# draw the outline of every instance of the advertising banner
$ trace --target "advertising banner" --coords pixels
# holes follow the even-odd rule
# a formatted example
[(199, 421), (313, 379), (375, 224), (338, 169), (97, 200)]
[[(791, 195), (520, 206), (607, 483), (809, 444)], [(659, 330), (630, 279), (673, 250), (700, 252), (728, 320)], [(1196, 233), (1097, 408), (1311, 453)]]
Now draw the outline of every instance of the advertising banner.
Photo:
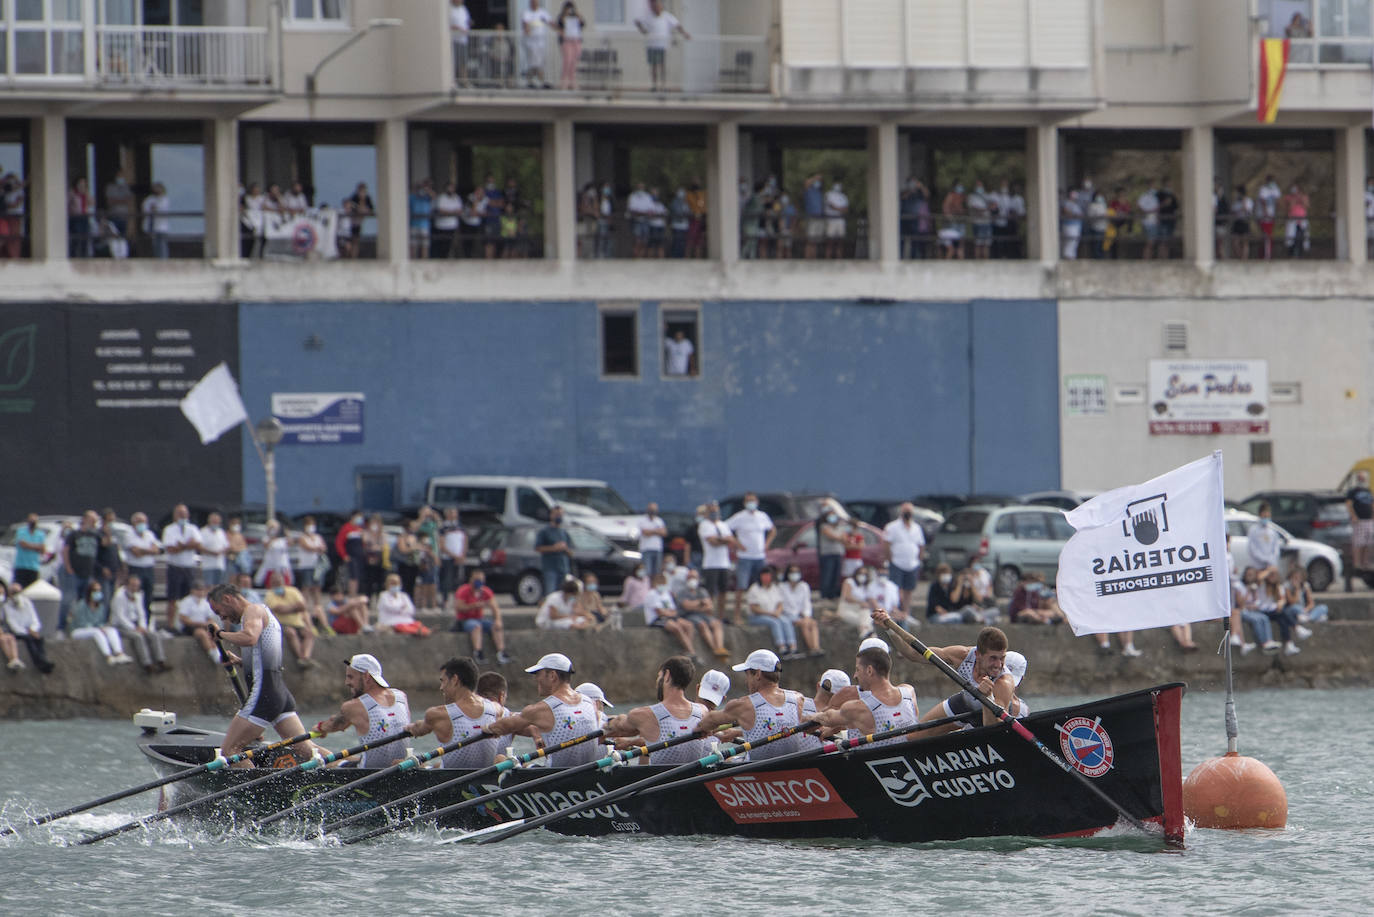
[(1266, 360), (1150, 360), (1149, 372), (1150, 433), (1196, 435), (1231, 434), (1265, 434), (1269, 432), (1268, 396), (1269, 386)]
[(271, 397), (271, 412), (284, 428), (283, 445), (297, 444), (316, 445), (361, 444), (364, 440), (364, 393), (273, 393)]

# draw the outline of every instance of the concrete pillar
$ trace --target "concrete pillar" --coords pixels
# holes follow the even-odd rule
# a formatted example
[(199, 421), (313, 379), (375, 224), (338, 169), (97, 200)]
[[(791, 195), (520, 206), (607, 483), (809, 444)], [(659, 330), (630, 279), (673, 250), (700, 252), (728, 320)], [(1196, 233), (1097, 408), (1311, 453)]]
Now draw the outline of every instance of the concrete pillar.
[(895, 263), (900, 257), (899, 214), (899, 197), (900, 193), (897, 132), (896, 124), (884, 123), (868, 129), (869, 168), (868, 173), (868, 227), (869, 259)]
[(61, 115), (43, 115), (31, 121), (30, 137), (31, 151), (28, 176), (31, 182), (28, 199), (31, 228), (31, 255), (34, 260), (62, 260), (68, 257), (66, 214), (66, 122)]
[(1215, 260), (1215, 215), (1213, 203), (1214, 165), (1214, 138), (1211, 126), (1194, 126), (1183, 133), (1183, 182), (1181, 190), (1182, 232), (1184, 247), (1184, 258), (1194, 261), (1198, 266), (1211, 266)]
[(576, 260), (577, 190), (575, 183), (575, 138), (572, 119), (561, 118), (544, 125), (542, 152), (545, 203), (544, 250), (545, 258), (555, 258), (564, 263)]
[(739, 172), (739, 132), (737, 122), (723, 121), (708, 128), (708, 249), (710, 258), (727, 264), (736, 262), (739, 257), (739, 208), (738, 192)]
[(1366, 179), (1365, 128), (1362, 124), (1339, 129), (1335, 132), (1336, 214), (1336, 257), (1358, 265), (1367, 262), (1366, 224), (1363, 193)]
[(376, 133), (378, 187), (374, 202), (378, 209), (377, 260), (403, 264), (409, 259), (408, 232), (408, 204), (409, 190), (407, 176), (407, 125), (403, 119), (390, 119), (378, 123)]
[(238, 124), (234, 118), (220, 118), (203, 121), (203, 148), (205, 227), (204, 258), (216, 262), (231, 262), (240, 259), (238, 207)]
[(1053, 266), (1059, 259), (1059, 173), (1058, 166), (1059, 152), (1057, 126), (1052, 125), (1037, 125), (1028, 129), (1027, 148), (1026, 226), (1029, 258)]

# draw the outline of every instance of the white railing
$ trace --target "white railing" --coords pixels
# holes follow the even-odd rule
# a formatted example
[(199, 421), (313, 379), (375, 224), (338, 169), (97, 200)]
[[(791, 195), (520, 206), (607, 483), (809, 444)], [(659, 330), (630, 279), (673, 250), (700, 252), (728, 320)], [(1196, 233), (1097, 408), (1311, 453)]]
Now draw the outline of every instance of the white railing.
[(268, 50), (268, 31), (264, 28), (228, 27), (172, 27), (98, 26), (96, 30), (95, 78), (99, 82), (109, 84), (204, 86), (263, 86), (272, 82), (271, 65)]
[(1296, 68), (1332, 68), (1369, 69), (1374, 58), (1374, 39), (1367, 37), (1348, 37), (1289, 38), (1289, 65)]
[(677, 37), (661, 55), (653, 54), (639, 33), (587, 33), (580, 47), (570, 51), (570, 66), (565, 75), (563, 44), (553, 32), (536, 39), (500, 30), (470, 32), (466, 41), (453, 40), (454, 80), (460, 88), (499, 89), (540, 89), (595, 92), (646, 92), (693, 93), (767, 92), (769, 88), (769, 58), (766, 38), (759, 36), (698, 35), (688, 40)]

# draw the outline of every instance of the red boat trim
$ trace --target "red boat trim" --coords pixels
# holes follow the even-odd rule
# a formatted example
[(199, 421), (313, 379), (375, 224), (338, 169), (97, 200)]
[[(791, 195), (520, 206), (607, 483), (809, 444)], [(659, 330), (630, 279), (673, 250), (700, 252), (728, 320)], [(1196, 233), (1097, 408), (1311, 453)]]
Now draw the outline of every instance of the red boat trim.
[(1155, 726), (1163, 807), (1163, 820), (1165, 839), (1171, 844), (1182, 846), (1184, 840), (1185, 824), (1182, 783), (1180, 720), (1182, 687), (1173, 687), (1154, 694)]

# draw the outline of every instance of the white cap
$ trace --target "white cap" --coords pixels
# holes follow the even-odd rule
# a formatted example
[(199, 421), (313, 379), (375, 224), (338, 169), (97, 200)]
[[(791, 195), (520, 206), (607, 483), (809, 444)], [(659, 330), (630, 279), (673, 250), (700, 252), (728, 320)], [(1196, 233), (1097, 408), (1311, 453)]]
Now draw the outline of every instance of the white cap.
[(702, 676), (697, 693), (698, 698), (718, 705), (724, 700), (731, 686), (730, 678), (724, 673), (718, 670), (709, 670)]
[(850, 677), (844, 672), (838, 669), (828, 669), (822, 675), (817, 685), (833, 694), (851, 685)]
[(1014, 685), (1019, 685), (1026, 673), (1027, 667), (1027, 661), (1024, 655), (1014, 651), (1010, 651), (1006, 653), (1004, 664), (1004, 670), (1012, 675)]
[(868, 649), (877, 649), (890, 654), (891, 650), (889, 644), (883, 640), (875, 636), (863, 640), (859, 646), (859, 652)]
[(765, 672), (773, 672), (778, 670), (780, 662), (779, 657), (771, 651), (764, 649), (758, 649), (749, 654), (745, 662), (732, 666), (733, 670), (739, 672), (754, 670)]
[(525, 673), (534, 673), (542, 670), (549, 669), (569, 673), (573, 671), (572, 661), (566, 655), (559, 653), (551, 653), (543, 656), (532, 666), (525, 669)]
[(594, 683), (586, 682), (575, 687), (574, 690), (579, 694), (587, 698), (600, 702), (606, 707), (614, 707), (614, 704), (607, 699), (602, 689)]
[(386, 688), (391, 687), (383, 677), (382, 667), (378, 659), (370, 654), (356, 654), (344, 662), (346, 666), (356, 671), (370, 675), (379, 686)]

